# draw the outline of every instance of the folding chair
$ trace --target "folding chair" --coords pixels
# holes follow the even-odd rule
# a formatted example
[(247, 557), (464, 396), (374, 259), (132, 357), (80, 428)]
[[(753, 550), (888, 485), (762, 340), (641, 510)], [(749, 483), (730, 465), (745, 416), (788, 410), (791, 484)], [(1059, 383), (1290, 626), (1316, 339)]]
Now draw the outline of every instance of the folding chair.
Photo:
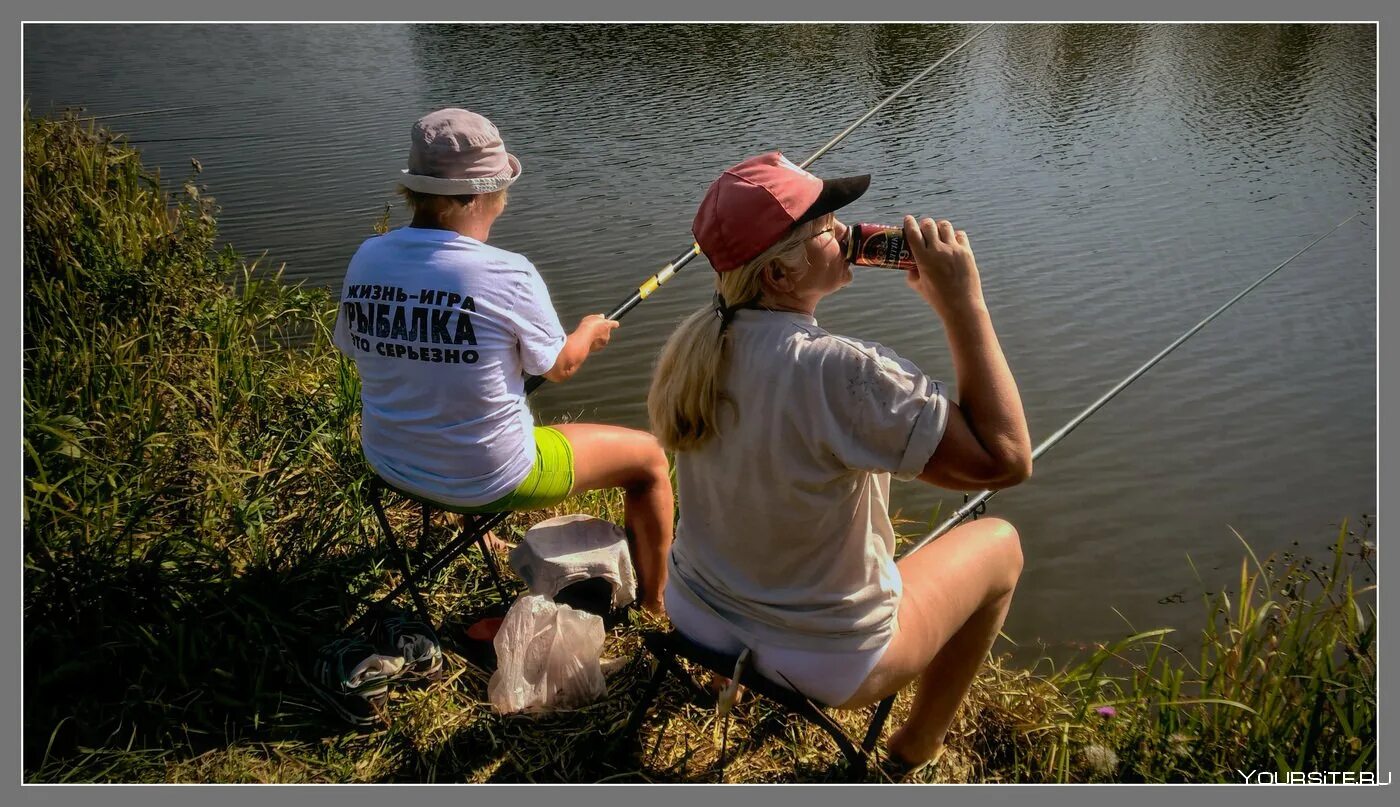
[[(848, 777), (851, 782), (861, 781), (865, 778), (871, 756), (894, 702), (893, 694), (877, 704), (864, 737), (859, 745), (819, 706), (800, 694), (761, 675), (751, 665), (743, 668), (739, 676), (739, 683), (755, 694), (766, 698), (782, 707), (789, 713), (810, 721), (830, 735), (848, 763)], [(625, 737), (635, 736), (645, 720), (648, 709), (656, 697), (667, 675), (674, 674), (695, 689), (700, 689), (679, 664), (677, 659), (684, 659), (717, 675), (731, 677), (740, 657), (715, 652), (694, 643), (677, 631), (668, 632), (650, 631), (643, 635), (644, 645), (657, 660), (657, 666), (625, 729)], [(722, 751), (719, 765), (722, 778), (725, 761)]]
[(432, 516), (437, 511), (454, 512), (449, 508), (430, 502), (394, 487), (375, 474), (370, 481), (369, 492), (373, 509), (402, 577), (398, 585), (371, 605), (349, 628), (352, 632), (366, 625), (389, 608), (406, 589), (424, 624), (432, 624), (420, 585), (475, 545), (480, 549), (487, 571), (502, 604), (510, 601), (509, 593), (503, 583), (495, 559), (486, 542), (487, 533), (506, 519), (510, 512), (467, 514), (468, 522), (457, 535), (442, 546), (414, 571), (408, 553), (399, 540), (383, 509), (382, 494), (387, 490), (418, 504), (421, 512), (420, 546), (426, 548)]

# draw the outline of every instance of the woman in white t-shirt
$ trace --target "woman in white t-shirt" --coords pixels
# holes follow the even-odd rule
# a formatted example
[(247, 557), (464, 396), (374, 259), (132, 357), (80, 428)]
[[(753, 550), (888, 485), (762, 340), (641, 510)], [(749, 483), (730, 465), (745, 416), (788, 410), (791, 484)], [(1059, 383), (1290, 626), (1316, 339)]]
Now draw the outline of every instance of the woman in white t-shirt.
[(442, 109), (421, 118), (413, 127), (408, 167), (397, 179), (413, 213), (412, 224), (366, 240), (352, 258), (343, 287), (334, 341), (356, 363), (361, 382), (363, 452), (368, 463), (389, 486), (461, 514), (541, 509), (583, 490), (619, 487), (624, 491), (625, 523), (639, 577), (641, 606), (662, 613), (674, 508), (667, 458), (655, 439), (643, 431), (586, 423), (536, 427), (523, 390), (527, 373), (558, 382), (569, 379), (592, 352), (605, 346), (618, 323), (597, 315), (586, 316), (571, 334), (562, 328), (542, 278), (529, 259), (487, 244), (490, 228), (505, 208), (507, 189), (522, 173), (518, 159), (507, 152), (495, 126), (483, 116), (461, 109)]
[(904, 231), (918, 265), (906, 282), (942, 319), (958, 375), (958, 401), (911, 363), (881, 345), (827, 333), (813, 318), (818, 303), (853, 279), (840, 244), (849, 233), (833, 213), (865, 192), (869, 176), (822, 181), (772, 151), (731, 167), (709, 188), (692, 229), (717, 274), (715, 301), (681, 323), (660, 355), (648, 401), (653, 430), (663, 446), (676, 452), (680, 511), (666, 600), (671, 623), (691, 639), (721, 652), (737, 653), (746, 646), (758, 671), (830, 706), (857, 709), (920, 680), (910, 717), (888, 742), (894, 767), (916, 767), (940, 754), (947, 729), (1004, 620), (1022, 565), (1018, 534), (1007, 522), (989, 518), (962, 526), (896, 564), (887, 489), (891, 475), (958, 490), (1014, 486), (1031, 474), (1031, 447), (1018, 391), (992, 328), (967, 235), (946, 221), (905, 219)]

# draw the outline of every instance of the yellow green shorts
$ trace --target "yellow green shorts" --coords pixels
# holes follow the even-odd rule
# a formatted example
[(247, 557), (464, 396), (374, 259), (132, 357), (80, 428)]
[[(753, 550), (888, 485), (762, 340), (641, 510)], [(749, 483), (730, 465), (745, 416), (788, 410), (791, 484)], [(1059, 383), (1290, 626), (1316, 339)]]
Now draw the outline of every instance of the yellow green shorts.
[(471, 514), (542, 509), (561, 502), (569, 496), (574, 482), (574, 461), (572, 447), (563, 433), (554, 428), (536, 426), (533, 431), (535, 442), (535, 460), (532, 468), (525, 478), (513, 491), (485, 505), (473, 506), (450, 505), (399, 491), (404, 495), (427, 503), (442, 511), (463, 514)]
[(475, 507), (456, 507), (446, 508), (454, 512), (468, 514), (542, 509), (561, 502), (569, 496), (574, 482), (574, 459), (571, 445), (563, 433), (551, 427), (535, 426), (534, 430), (535, 448), (535, 460), (531, 470), (515, 490), (490, 503)]

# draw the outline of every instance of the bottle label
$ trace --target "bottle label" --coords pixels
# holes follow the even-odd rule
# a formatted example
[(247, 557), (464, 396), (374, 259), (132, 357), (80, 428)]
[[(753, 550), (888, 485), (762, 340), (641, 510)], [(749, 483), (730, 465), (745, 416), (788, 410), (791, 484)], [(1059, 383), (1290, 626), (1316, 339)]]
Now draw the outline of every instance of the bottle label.
[(856, 265), (908, 270), (914, 267), (914, 259), (905, 242), (904, 232), (901, 228), (872, 224), (856, 224), (852, 231), (849, 261)]

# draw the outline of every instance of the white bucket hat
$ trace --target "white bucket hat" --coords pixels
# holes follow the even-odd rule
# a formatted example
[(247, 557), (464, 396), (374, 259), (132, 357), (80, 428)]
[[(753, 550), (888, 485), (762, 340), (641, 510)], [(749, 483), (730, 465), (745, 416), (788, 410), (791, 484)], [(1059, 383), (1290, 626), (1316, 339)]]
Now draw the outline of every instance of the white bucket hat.
[(408, 168), (401, 171), (397, 181), (409, 190), (434, 195), (457, 195), (490, 193), (508, 187), (520, 176), (522, 169), (518, 158), (507, 152), (497, 128), (484, 116), (459, 108), (448, 108), (433, 112), (419, 119), (412, 128)]

